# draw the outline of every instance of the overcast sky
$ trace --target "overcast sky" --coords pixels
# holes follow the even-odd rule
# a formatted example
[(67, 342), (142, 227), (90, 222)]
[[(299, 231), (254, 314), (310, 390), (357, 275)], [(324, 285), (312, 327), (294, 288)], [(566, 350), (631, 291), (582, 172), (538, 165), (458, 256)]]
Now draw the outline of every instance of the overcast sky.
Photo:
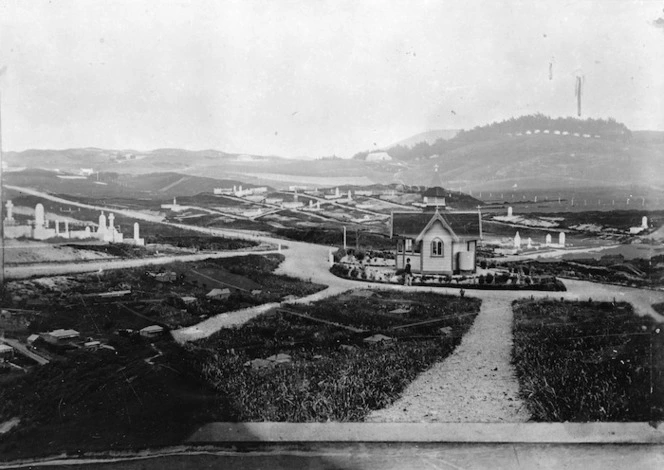
[(304, 0), (276, 1), (0, 0), (0, 67), (9, 66), (1, 80), (4, 149), (94, 147), (143, 150), (170, 147), (291, 156), (350, 156), (357, 151), (384, 146), (424, 130), (466, 128), (537, 111), (553, 116), (575, 115), (574, 83), (576, 75), (584, 75), (583, 117), (613, 117), (634, 129), (664, 129), (664, 22), (663, 1), (604, 0), (563, 2), (559, 0), (525, 1), (326, 1)]

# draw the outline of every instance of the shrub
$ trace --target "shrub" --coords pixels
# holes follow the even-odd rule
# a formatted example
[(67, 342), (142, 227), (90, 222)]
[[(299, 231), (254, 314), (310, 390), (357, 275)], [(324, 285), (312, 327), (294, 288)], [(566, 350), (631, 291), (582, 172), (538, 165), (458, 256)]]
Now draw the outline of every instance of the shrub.
[(347, 252), (343, 248), (339, 248), (336, 252), (333, 253), (333, 258), (335, 263), (339, 263), (344, 256), (346, 256)]

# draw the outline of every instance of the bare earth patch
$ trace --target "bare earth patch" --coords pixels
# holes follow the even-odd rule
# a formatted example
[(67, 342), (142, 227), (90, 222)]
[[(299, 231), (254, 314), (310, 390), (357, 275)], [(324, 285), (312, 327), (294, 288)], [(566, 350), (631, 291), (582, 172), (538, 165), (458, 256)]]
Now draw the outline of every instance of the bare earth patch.
[(484, 299), (479, 313), (473, 325), (453, 354), (423, 373), (407, 387), (402, 397), (390, 407), (371, 413), (365, 421), (371, 422), (526, 422), (530, 417), (518, 395), (519, 388), (514, 369), (510, 362), (512, 343), (512, 308), (509, 300)]
[(83, 250), (36, 241), (19, 239), (9, 239), (5, 241), (5, 261), (9, 264), (23, 264), (34, 263), (57, 262), (85, 261), (90, 260), (109, 259), (114, 257), (107, 254), (99, 252), (87, 250)]

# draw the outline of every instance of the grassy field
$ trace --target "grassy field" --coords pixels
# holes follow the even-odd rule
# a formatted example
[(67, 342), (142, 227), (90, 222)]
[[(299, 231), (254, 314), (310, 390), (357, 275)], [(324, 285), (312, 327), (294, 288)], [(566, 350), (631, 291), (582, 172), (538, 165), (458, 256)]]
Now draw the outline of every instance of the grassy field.
[[(432, 294), (377, 293), (369, 297), (345, 294), (304, 307), (291, 308), (304, 317), (281, 311), (274, 314), (260, 316), (240, 328), (223, 330), (211, 338), (189, 347), (191, 361), (207, 382), (230, 400), (233, 420), (242, 421), (362, 421), (369, 412), (390, 405), (417, 375), (452, 352), (472, 323), (479, 310), (480, 300)], [(249, 361), (266, 358), (279, 353), (291, 355), (292, 363), (257, 369), (244, 365)], [(394, 340), (370, 345), (364, 339), (375, 334), (384, 334)], [(407, 327), (402, 326), (431, 320), (435, 322)], [(438, 330), (447, 326), (447, 335)]]
[(638, 317), (633, 313), (631, 305), (624, 303), (596, 302), (562, 302), (543, 300), (532, 301), (524, 300), (514, 303), (514, 338), (513, 361), (517, 370), (521, 393), (535, 421), (659, 421), (664, 419), (664, 339), (663, 326), (648, 317)]

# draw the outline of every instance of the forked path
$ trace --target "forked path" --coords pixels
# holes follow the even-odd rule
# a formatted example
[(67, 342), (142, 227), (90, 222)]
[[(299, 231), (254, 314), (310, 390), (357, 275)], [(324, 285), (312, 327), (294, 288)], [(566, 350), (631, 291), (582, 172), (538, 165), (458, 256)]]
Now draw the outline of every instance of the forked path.
[(512, 312), (511, 301), (504, 299), (484, 299), (479, 313), (474, 323), (452, 355), (421, 374), (408, 386), (400, 398), (389, 407), (372, 412), (365, 421), (373, 422), (526, 422), (529, 418), (529, 414), (518, 397), (518, 383), (510, 361), (512, 344)]

